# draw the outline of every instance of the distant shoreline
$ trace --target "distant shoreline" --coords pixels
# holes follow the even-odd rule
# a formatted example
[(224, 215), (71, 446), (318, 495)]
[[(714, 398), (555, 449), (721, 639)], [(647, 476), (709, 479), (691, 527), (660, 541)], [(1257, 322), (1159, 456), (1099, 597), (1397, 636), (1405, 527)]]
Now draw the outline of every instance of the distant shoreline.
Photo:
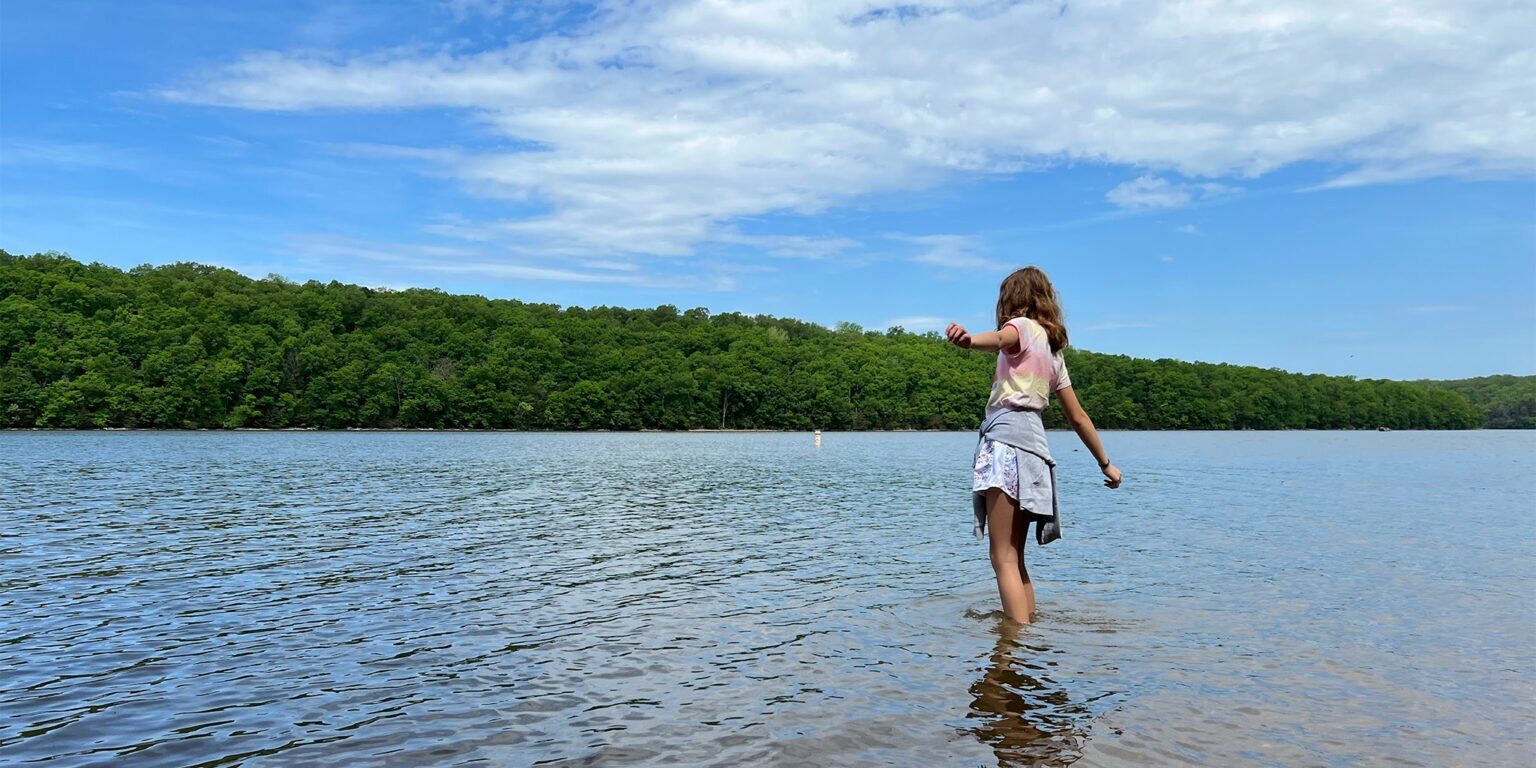
[[(443, 430), (464, 421), (524, 425), (514, 431), (674, 429), (665, 425), (808, 424), (862, 431), (907, 431), (896, 425), (921, 423), (961, 432), (978, 427), (996, 360), (899, 327), (874, 332), (846, 322), (830, 328), (801, 320), (662, 305), (654, 308), (572, 307), (424, 291), (379, 291), (338, 282), (255, 280), (225, 269), (188, 262), (125, 271), (52, 253), (20, 257), (0, 250), (0, 295), (16, 306), (0, 336), (0, 427), (191, 426), (211, 428), (394, 424)], [(1100, 428), (1142, 431), (1423, 428), (1536, 427), (1536, 377), (1498, 376), (1443, 382), (1410, 382), (1281, 371), (1273, 368), (1104, 354), (1068, 347), (1064, 352), (1084, 408)], [(1060, 411), (1051, 411), (1046, 424), (1066, 427)]]

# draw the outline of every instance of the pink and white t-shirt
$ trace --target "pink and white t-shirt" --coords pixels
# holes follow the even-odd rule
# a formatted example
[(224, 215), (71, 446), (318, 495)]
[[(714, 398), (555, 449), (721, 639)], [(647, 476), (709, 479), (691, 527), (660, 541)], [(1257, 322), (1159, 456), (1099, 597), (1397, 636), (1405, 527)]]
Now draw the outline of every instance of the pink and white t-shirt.
[(1009, 321), (1020, 333), (1019, 347), (1012, 353), (1005, 350), (999, 350), (993, 385), (987, 408), (987, 416), (1002, 409), (1043, 411), (1048, 405), (1050, 393), (1071, 385), (1064, 358), (1059, 352), (1052, 353), (1045, 329), (1029, 317), (1019, 317)]

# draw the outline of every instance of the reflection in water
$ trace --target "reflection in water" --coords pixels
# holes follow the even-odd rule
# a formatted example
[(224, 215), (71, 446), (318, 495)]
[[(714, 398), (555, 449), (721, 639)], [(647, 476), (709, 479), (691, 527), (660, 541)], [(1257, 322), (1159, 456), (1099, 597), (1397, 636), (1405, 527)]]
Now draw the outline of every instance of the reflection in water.
[(1052, 680), (1047, 665), (1039, 660), (1050, 650), (1021, 642), (1026, 630), (1015, 622), (1003, 620), (998, 628), (999, 638), (983, 674), (969, 689), (972, 699), (968, 717), (975, 721), (970, 730), (978, 739), (992, 748), (1000, 766), (1053, 766), (1068, 765), (1080, 757), (1087, 738), (1086, 727), (1092, 717), (1086, 702), (1074, 702), (1066, 687)]

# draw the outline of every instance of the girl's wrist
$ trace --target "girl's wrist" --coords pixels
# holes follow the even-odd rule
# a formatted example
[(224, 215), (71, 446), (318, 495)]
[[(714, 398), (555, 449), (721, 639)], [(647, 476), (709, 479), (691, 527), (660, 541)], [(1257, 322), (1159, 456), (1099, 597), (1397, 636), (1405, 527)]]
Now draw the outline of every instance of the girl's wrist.
[(1102, 470), (1110, 466), (1111, 462), (1107, 458), (1099, 462), (1099, 466)]

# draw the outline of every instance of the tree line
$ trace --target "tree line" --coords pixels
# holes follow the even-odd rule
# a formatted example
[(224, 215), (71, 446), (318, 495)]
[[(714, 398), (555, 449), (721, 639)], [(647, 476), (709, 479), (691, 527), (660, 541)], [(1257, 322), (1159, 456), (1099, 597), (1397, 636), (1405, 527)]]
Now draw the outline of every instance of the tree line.
[[(192, 263), (119, 269), (54, 253), (20, 256), (0, 251), (0, 427), (324, 428), (691, 429), (974, 429), (990, 388), (994, 357), (951, 347), (935, 334), (865, 330), (847, 322), (831, 328), (789, 319), (664, 306), (648, 309), (562, 307), (417, 289), (396, 291), (345, 284), (250, 278), (226, 269)], [(1255, 367), (1142, 359), (1068, 349), (1067, 360), (1078, 396), (1100, 427), (1133, 429), (1466, 428), (1480, 426), (1483, 414), (1455, 391), (1401, 382), (1291, 373)], [(1046, 417), (1054, 428), (1065, 424), (1055, 405)]]
[(1484, 414), (1483, 427), (1498, 429), (1536, 429), (1536, 376), (1493, 375), (1477, 378), (1439, 381), (1423, 380), (1414, 383), (1454, 392), (1463, 396)]

